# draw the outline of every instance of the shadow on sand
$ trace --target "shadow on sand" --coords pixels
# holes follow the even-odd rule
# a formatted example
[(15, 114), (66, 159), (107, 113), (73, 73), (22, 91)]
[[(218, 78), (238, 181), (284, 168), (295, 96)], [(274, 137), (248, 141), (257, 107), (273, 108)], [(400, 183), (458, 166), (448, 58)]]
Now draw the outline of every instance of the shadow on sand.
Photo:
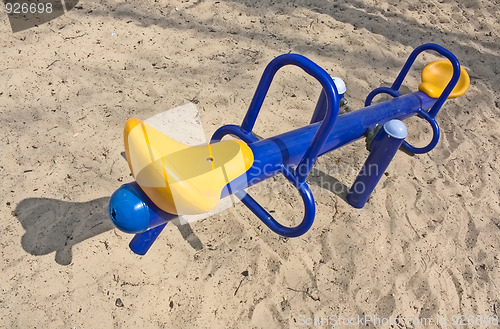
[[(15, 214), (26, 232), (22, 237), (21, 241), (23, 249), (30, 254), (39, 256), (55, 252), (55, 261), (61, 265), (69, 265), (72, 261), (72, 247), (80, 242), (115, 228), (108, 216), (107, 211), (109, 196), (85, 202), (70, 202), (45, 198), (29, 198), (20, 202), (15, 209)], [(203, 248), (203, 244), (193, 232), (189, 225), (180, 225), (178, 220), (173, 220), (173, 224), (177, 226), (182, 236), (194, 249), (199, 250)]]

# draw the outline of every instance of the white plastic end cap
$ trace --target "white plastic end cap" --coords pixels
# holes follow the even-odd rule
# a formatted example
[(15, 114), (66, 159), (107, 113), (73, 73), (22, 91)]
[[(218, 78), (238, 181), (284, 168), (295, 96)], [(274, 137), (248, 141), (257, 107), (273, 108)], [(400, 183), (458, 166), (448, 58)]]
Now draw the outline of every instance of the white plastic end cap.
[(336, 87), (339, 94), (342, 95), (346, 92), (346, 87), (345, 83), (341, 78), (337, 77), (332, 77), (334, 83)]
[(384, 129), (388, 135), (394, 138), (401, 139), (403, 139), (407, 137), (407, 127), (402, 121), (394, 119), (389, 121), (384, 124)]

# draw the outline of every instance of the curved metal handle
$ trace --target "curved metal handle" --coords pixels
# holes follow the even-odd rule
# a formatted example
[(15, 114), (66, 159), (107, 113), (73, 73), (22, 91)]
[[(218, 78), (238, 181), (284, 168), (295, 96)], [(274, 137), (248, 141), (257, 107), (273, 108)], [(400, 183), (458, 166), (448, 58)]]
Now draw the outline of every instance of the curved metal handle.
[(434, 148), (437, 144), (440, 136), (440, 130), (435, 118), (435, 117), (459, 80), (460, 74), (460, 65), (457, 58), (449, 51), (443, 47), (433, 43), (429, 43), (417, 47), (411, 54), (391, 87), (381, 87), (374, 90), (368, 95), (364, 106), (369, 106), (375, 96), (381, 93), (385, 93), (395, 97), (401, 96), (399, 89), (403, 81), (418, 55), (422, 52), (428, 50), (433, 50), (448, 58), (452, 65), (453, 69), (453, 75), (446, 87), (428, 112), (426, 112), (420, 109), (418, 115), (428, 121), (432, 128), (433, 132), (433, 136), (431, 141), (426, 147), (417, 148), (411, 145), (407, 142), (403, 140), (402, 147), (411, 152), (416, 154), (420, 154), (428, 152)]
[(396, 98), (397, 97), (402, 96), (398, 91), (388, 87), (379, 87), (370, 92), (365, 101), (365, 107), (366, 107), (370, 106), (373, 99), (376, 95), (384, 93)]
[(281, 224), (273, 218), (273, 216), (268, 212), (254, 199), (250, 195), (244, 191), (237, 192), (236, 194), (246, 206), (274, 232), (282, 236), (289, 237), (296, 237), (302, 235), (308, 231), (314, 222), (315, 212), (315, 205), (313, 196), (309, 186), (305, 183), (299, 184), (294, 174), (283, 166), (282, 171), (283, 175), (298, 189), (304, 203), (305, 208), (303, 220), (300, 224), (294, 227), (288, 227)]
[(285, 54), (277, 57), (269, 63), (264, 71), (246, 115), (241, 126), (242, 131), (247, 134), (251, 133), (260, 110), (271, 83), (277, 71), (284, 66), (289, 65), (294, 65), (299, 67), (307, 73), (317, 79), (321, 84), (326, 95), (327, 109), (325, 117), (322, 122), (310, 144), (299, 163), (294, 173), (299, 183), (304, 183), (323, 145), (327, 139), (334, 125), (339, 113), (339, 96), (335, 85), (329, 74), (319, 66), (312, 61), (305, 57), (297, 54)]
[(440, 134), (440, 129), (434, 117), (431, 117), (430, 114), (422, 110), (419, 110), (418, 115), (427, 121), (428, 121), (431, 126), (433, 131), (433, 135), (432, 139), (428, 145), (424, 147), (418, 148), (411, 145), (407, 142), (403, 140), (402, 147), (411, 152), (415, 154), (421, 154), (426, 153), (432, 150), (437, 144), (439, 140)]
[(414, 62), (417, 56), (422, 52), (428, 50), (432, 50), (437, 52), (443, 56), (447, 57), (451, 63), (453, 68), (453, 74), (451, 79), (446, 87), (438, 99), (429, 111), (428, 113), (431, 118), (435, 117), (446, 100), (459, 80), (460, 74), (460, 65), (458, 60), (453, 53), (441, 46), (433, 43), (428, 43), (418, 47), (411, 53), (409, 57), (395, 81), (391, 87), (392, 90), (398, 91), (410, 68)]

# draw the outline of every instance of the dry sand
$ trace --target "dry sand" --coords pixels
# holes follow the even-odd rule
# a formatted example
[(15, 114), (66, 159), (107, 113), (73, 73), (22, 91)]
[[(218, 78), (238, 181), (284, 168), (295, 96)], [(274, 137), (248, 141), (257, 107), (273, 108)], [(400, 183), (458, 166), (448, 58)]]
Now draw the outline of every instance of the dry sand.
[[(83, 0), (72, 11), (44, 25), (13, 34), (5, 14), (1, 15), (0, 105), (1, 140), (0, 241), (1, 263), (0, 328), (299, 328), (313, 317), (373, 315), (383, 318), (448, 318), (443, 328), (452, 328), (452, 315), (498, 315), (500, 309), (499, 286), (500, 214), (499, 197), (500, 17), (498, 0), (480, 0), (366, 1), (333, 2), (323, 1), (93, 1)], [(278, 54), (293, 52), (303, 54), (346, 82), (351, 108), (361, 108), (366, 95), (374, 88), (392, 83), (411, 50), (427, 41), (442, 44), (454, 53), (471, 75), (471, 86), (465, 96), (447, 102), (438, 117), (443, 134), (437, 147), (428, 154), (411, 157), (399, 152), (364, 209), (355, 210), (326, 188), (314, 188), (318, 214), (311, 230), (301, 238), (283, 239), (271, 232), (242, 204), (190, 226), (169, 225), (145, 257), (134, 255), (127, 246), (131, 236), (113, 229), (105, 211), (109, 197), (120, 184), (131, 181), (128, 166), (121, 156), (123, 123), (132, 116), (144, 119), (192, 100), (196, 101), (207, 137), (221, 125), (241, 122), (265, 65)], [(256, 125), (257, 135), (270, 136), (307, 124), (319, 93), (318, 84), (297, 69), (286, 69), (278, 75)], [(367, 154), (362, 140), (320, 158), (311, 186), (334, 178), (350, 186)], [(296, 195), (278, 179), (250, 191), (280, 218), (289, 224), (302, 218), (302, 209)], [(429, 140), (430, 129), (418, 119), (408, 120), (411, 142), (421, 146)], [(417, 89), (421, 67), (437, 57), (430, 53), (421, 57), (405, 84), (405, 92)]]

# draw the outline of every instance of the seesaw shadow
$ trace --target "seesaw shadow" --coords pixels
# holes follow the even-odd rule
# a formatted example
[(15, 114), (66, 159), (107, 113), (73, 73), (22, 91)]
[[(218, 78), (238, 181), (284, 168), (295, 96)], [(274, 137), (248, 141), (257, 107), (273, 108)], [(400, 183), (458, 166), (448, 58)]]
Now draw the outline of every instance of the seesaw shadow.
[[(60, 200), (44, 198), (31, 198), (20, 201), (15, 210), (15, 214), (26, 232), (21, 239), (21, 243), (24, 250), (33, 255), (40, 256), (55, 252), (55, 261), (61, 265), (69, 265), (72, 261), (72, 247), (78, 243), (115, 228), (108, 216), (107, 211), (109, 196), (85, 202), (69, 202)], [(196, 250), (201, 250), (204, 246), (188, 224), (181, 225), (178, 220), (171, 221), (179, 230), (184, 239)], [(131, 240), (134, 235), (127, 235)], [(124, 248), (129, 247), (124, 244)]]
[(325, 189), (335, 194), (348, 204), (346, 197), (349, 188), (337, 179), (318, 169), (312, 168), (309, 175), (307, 179), (308, 183), (315, 185), (321, 188), (321, 189)]

